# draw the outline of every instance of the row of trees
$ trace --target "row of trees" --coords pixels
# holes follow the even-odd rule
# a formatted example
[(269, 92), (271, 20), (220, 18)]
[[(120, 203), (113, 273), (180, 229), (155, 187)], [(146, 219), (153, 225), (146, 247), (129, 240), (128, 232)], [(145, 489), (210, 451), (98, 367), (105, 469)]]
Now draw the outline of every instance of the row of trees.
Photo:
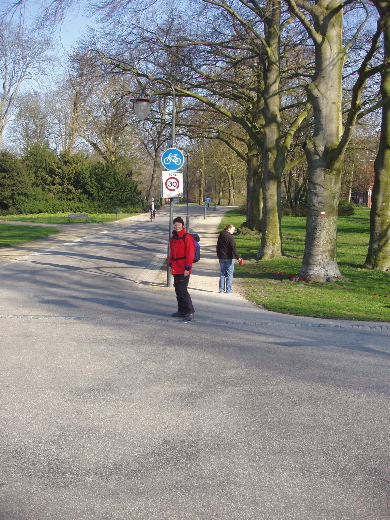
[[(110, 78), (123, 81), (119, 102), (130, 100), (145, 84), (156, 96), (154, 118), (144, 125), (141, 142), (150, 155), (154, 177), (159, 168), (159, 154), (166, 141), (172, 85), (177, 93), (179, 133), (186, 148), (195, 142), (222, 142), (246, 165), (247, 221), (250, 227), (262, 230), (259, 258), (277, 257), (283, 254), (280, 226), (282, 186), (288, 172), (304, 165), (302, 178), (306, 178), (307, 225), (305, 251), (300, 276), (315, 280), (332, 280), (342, 278), (336, 260), (337, 212), (343, 177), (353, 178), (345, 167), (344, 159), (351, 142), (365, 143), (380, 135), (376, 153), (370, 243), (366, 263), (368, 267), (390, 270), (390, 201), (388, 141), (390, 4), (383, 0), (265, 0), (248, 2), (244, 0), (198, 0), (191, 2), (139, 2), (135, 0), (106, 0), (97, 6), (104, 22), (104, 30), (99, 36), (84, 43), (73, 56), (72, 81), (74, 108), (85, 94), (86, 77), (102, 82)], [(47, 1), (48, 7), (57, 8), (66, 1)], [(27, 4), (30, 0), (19, 0), (15, 5)]]
[[(128, 95), (128, 79), (114, 74), (104, 74), (91, 57), (76, 51), (68, 65), (68, 71), (65, 77), (61, 76), (54, 87), (45, 90), (21, 89), (29, 77), (28, 72), (39, 78), (43, 78), (44, 70), (38, 75), (38, 64), (34, 62), (35, 53), (31, 57), (25, 39), (19, 40), (20, 52), (14, 56), (18, 66), (22, 53), (26, 62), (15, 75), (15, 80), (7, 83), (7, 70), (12, 67), (12, 48), (7, 48), (6, 41), (12, 42), (22, 30), (6, 23), (3, 27), (4, 50), (0, 64), (3, 79), (3, 97), (7, 102), (7, 113), (2, 113), (4, 124), (0, 133), (0, 142), (4, 137), (4, 144), (18, 155), (25, 154), (34, 147), (48, 147), (60, 156), (69, 156), (79, 151), (96, 161), (101, 161), (122, 172), (132, 172), (132, 177), (139, 185), (145, 200), (158, 196), (160, 189), (161, 164), (158, 156), (160, 149), (167, 144), (166, 133), (170, 134), (169, 124), (163, 118), (170, 106), (163, 97), (160, 101), (161, 117), (158, 123), (158, 131), (153, 127), (141, 129), (138, 121), (134, 121), (132, 105)], [(232, 205), (236, 199), (236, 194), (244, 196), (242, 179), (245, 175), (240, 159), (219, 142), (209, 143), (200, 137), (196, 147), (188, 145), (190, 192), (192, 200), (203, 201), (206, 190), (221, 202), (223, 195), (227, 202)], [(50, 58), (46, 53), (46, 59), (50, 64)]]
[(35, 145), (28, 150), (23, 157), (18, 157), (8, 152), (0, 152), (0, 210), (1, 214), (56, 212), (114, 212), (117, 206), (130, 211), (145, 209), (142, 197), (136, 183), (132, 180), (131, 175), (127, 175), (108, 164), (100, 161), (92, 161), (86, 156), (80, 153), (70, 155), (65, 153), (58, 155), (46, 146)]

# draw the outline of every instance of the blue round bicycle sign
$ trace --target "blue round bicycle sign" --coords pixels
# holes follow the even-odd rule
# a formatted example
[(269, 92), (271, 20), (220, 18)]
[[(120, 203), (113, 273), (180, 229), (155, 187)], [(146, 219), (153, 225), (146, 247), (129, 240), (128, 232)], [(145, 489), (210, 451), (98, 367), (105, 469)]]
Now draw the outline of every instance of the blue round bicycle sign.
[(166, 170), (176, 171), (181, 169), (184, 163), (184, 157), (183, 153), (179, 150), (174, 148), (170, 148), (163, 153), (161, 157), (161, 162), (163, 166)]

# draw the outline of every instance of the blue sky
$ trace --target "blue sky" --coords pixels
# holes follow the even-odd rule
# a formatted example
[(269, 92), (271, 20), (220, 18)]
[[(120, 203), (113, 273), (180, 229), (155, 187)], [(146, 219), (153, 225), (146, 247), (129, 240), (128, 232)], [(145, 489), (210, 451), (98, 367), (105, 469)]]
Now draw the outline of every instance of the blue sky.
[[(81, 37), (87, 32), (88, 25), (93, 25), (93, 17), (86, 17), (84, 10), (86, 4), (84, 0), (76, 0), (71, 8), (66, 8), (66, 15), (63, 21), (58, 23), (54, 30), (51, 30), (51, 35), (59, 45), (58, 52), (62, 54), (70, 51), (72, 47), (77, 41)], [(26, 25), (33, 25), (41, 16), (44, 8), (48, 6), (51, 0), (25, 0), (20, 11), (17, 11), (14, 16), (20, 15)], [(2, 8), (14, 2), (14, 0), (0, 0), (0, 5), (3, 2)]]
[(81, 8), (77, 9), (73, 9), (67, 13), (64, 21), (60, 23), (55, 34), (58, 36), (60, 47), (62, 47), (65, 52), (69, 52), (76, 43), (78, 39), (87, 33), (88, 25), (93, 26), (93, 19), (85, 16)]
[[(93, 26), (93, 18), (85, 16), (82, 6), (82, 1), (77, 0), (75, 7), (67, 10), (64, 20), (60, 22), (50, 31), (50, 35), (53, 39), (53, 47), (51, 53), (54, 61), (50, 61), (46, 69), (45, 73), (39, 76), (34, 75), (31, 80), (25, 82), (22, 88), (23, 92), (31, 89), (38, 90), (52, 89), (56, 82), (58, 77), (64, 73), (67, 61), (67, 56), (76, 44), (78, 39), (87, 34), (88, 26)], [(33, 25), (35, 19), (39, 16), (42, 3), (40, 0), (28, 0), (26, 7), (22, 14), (26, 25)]]

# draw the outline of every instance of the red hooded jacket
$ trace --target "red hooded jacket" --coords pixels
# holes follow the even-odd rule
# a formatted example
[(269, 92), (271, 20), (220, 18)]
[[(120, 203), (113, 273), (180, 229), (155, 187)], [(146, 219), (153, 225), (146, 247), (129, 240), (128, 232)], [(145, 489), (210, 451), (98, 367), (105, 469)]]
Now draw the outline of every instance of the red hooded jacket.
[(172, 274), (184, 274), (185, 269), (191, 272), (195, 251), (194, 239), (188, 234), (186, 234), (186, 230), (184, 228), (178, 233), (174, 230), (170, 242), (170, 253), (169, 262), (171, 266), (171, 270)]

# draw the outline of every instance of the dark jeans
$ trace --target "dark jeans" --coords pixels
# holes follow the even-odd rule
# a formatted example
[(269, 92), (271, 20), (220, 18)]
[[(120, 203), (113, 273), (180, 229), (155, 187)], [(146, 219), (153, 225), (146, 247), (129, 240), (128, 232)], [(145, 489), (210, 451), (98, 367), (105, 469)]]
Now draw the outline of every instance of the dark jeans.
[(235, 259), (219, 259), (220, 267), (219, 293), (220, 292), (232, 293), (232, 286), (233, 278), (235, 263)]
[(186, 277), (182, 274), (174, 274), (174, 286), (176, 294), (178, 305), (178, 312), (187, 314), (194, 313), (194, 310), (191, 297), (188, 291), (188, 285), (190, 276)]

